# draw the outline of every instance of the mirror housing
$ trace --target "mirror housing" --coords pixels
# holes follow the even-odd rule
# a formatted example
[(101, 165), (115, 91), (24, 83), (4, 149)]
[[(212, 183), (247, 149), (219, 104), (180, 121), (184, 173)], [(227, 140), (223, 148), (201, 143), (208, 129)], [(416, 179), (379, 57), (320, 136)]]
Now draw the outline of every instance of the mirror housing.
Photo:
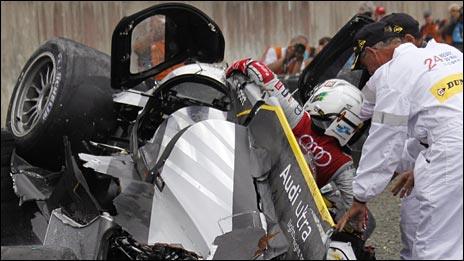
[[(164, 4), (156, 5), (124, 18), (119, 22), (114, 31), (112, 38), (111, 61), (111, 86), (115, 89), (130, 89), (148, 78), (156, 75), (176, 64), (182, 63), (189, 58), (198, 62), (209, 63), (221, 62), (224, 57), (224, 49), (225, 45), (224, 38), (220, 29), (215, 22), (200, 10), (192, 6), (179, 3), (168, 3)], [(165, 44), (166, 56), (163, 62), (147, 70), (133, 74), (130, 71), (132, 44), (132, 32), (137, 25), (146, 19), (156, 15), (164, 15), (169, 23), (166, 23), (166, 29)], [(170, 52), (173, 48), (176, 52)]]

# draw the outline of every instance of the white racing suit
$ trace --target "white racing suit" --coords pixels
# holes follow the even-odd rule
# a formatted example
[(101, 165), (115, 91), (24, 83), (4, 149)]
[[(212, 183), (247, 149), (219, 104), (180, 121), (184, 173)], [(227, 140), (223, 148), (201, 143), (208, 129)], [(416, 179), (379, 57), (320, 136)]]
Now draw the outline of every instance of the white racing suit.
[(314, 162), (316, 173), (315, 177), (318, 187), (321, 188), (332, 181), (340, 192), (341, 198), (341, 206), (339, 206), (343, 213), (351, 206), (353, 194), (352, 189), (352, 183), (355, 171), (351, 157), (343, 152), (341, 146), (336, 138), (320, 133), (312, 128), (311, 117), (309, 113), (303, 110), (299, 104), (292, 96), (286, 87), (279, 81), (275, 85), (271, 95), (277, 99), (285, 114), (302, 151), (305, 156), (309, 154), (314, 158)]
[[(412, 260), (412, 252), (415, 234), (418, 222), (419, 222), (419, 202), (416, 198), (415, 194), (415, 190), (413, 187), (411, 194), (401, 199), (400, 218), (400, 228), (403, 247), (400, 252), (400, 258), (403, 260)], [(400, 173), (414, 169), (414, 163), (420, 152), (426, 148), (417, 140), (413, 138), (409, 138), (406, 142), (402, 155), (401, 162), (397, 168), (396, 172)]]
[[(368, 201), (384, 190), (400, 162), (407, 138), (413, 138), (429, 145), (428, 149), (422, 150), (415, 159), (414, 166), (415, 187), (411, 196), (402, 203), (402, 227), (409, 231), (403, 231), (403, 235), (411, 235), (415, 229), (411, 258), (416, 259), (462, 259), (463, 255), (462, 199), (463, 155), (462, 129), (463, 113), (462, 91), (463, 85), (462, 53), (448, 45), (435, 43), (425, 48), (420, 49), (409, 43), (401, 45), (395, 49), (392, 60), (377, 69), (365, 86), (375, 90), (372, 123), (368, 137), (363, 147), (361, 159), (353, 185), (354, 196), (360, 201)], [(409, 206), (418, 206), (415, 218)], [(369, 114), (369, 110), (364, 107), (364, 113)], [(403, 258), (408, 258), (406, 253)]]
[[(267, 103), (281, 106), (303, 153), (307, 156), (311, 154), (315, 168), (308, 162), (310, 166), (316, 173), (315, 177), (318, 187), (321, 188), (330, 182), (333, 182), (341, 194), (342, 205), (339, 209), (343, 211), (351, 205), (352, 201), (352, 180), (355, 173), (351, 157), (343, 152), (336, 138), (320, 133), (313, 129), (311, 116), (308, 112), (304, 111), (302, 107), (292, 96), (289, 91), (284, 85), (267, 66), (260, 62), (246, 58), (235, 62), (226, 70), (226, 77), (232, 75), (234, 71), (238, 71), (246, 75), (258, 85), (257, 88), (270, 95), (266, 97)], [(250, 94), (255, 97), (256, 94)]]

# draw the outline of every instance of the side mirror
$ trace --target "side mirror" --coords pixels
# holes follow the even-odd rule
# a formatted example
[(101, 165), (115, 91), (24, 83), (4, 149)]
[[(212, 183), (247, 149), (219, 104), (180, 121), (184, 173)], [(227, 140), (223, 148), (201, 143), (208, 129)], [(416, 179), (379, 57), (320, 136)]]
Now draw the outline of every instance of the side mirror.
[(143, 81), (162, 72), (167, 69), (188, 59), (206, 63), (222, 62), (224, 55), (224, 40), (221, 30), (208, 16), (198, 9), (189, 5), (177, 3), (167, 3), (154, 6), (122, 19), (116, 27), (113, 33), (112, 40), (111, 67), (111, 84), (114, 89), (129, 89)]

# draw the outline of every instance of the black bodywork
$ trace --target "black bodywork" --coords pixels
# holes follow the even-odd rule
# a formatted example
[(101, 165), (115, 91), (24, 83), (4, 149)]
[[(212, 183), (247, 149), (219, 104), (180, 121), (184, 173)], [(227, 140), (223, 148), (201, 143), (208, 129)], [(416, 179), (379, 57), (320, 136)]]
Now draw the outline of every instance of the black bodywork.
[(352, 19), (338, 31), (330, 41), (304, 70), (298, 80), (298, 88), (301, 102), (305, 103), (308, 99), (314, 87), (328, 79), (335, 78), (340, 78), (342, 73), (350, 76), (345, 76), (347, 80), (360, 89), (362, 89), (369, 78), (369, 73), (365, 70), (361, 70), (351, 71), (351, 64), (345, 65), (354, 52), (353, 47), (354, 37), (357, 31), (367, 24), (372, 23), (372, 19), (368, 17), (360, 15), (355, 15)]
[[(178, 64), (188, 59), (193, 59), (198, 62), (213, 63), (222, 61), (224, 57), (224, 52), (225, 42), (221, 31), (215, 22), (198, 9), (192, 6), (178, 3), (168, 3), (154, 6), (124, 18), (119, 22), (114, 31), (112, 38), (112, 45), (111, 62), (112, 66), (111, 75), (111, 84), (114, 89), (130, 89), (151, 76), (155, 75), (176, 64)], [(149, 70), (136, 74), (131, 74), (129, 69), (130, 65), (131, 43), (132, 32), (136, 25), (148, 17), (153, 16), (157, 14), (166, 15), (166, 42), (165, 61)]]

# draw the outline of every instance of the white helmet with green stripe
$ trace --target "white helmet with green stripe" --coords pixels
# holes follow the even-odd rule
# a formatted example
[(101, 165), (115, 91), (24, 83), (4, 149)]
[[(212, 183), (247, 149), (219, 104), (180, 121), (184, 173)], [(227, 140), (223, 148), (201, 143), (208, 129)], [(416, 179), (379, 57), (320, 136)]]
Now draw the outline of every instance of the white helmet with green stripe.
[(317, 86), (303, 108), (311, 114), (312, 126), (328, 135), (337, 138), (342, 146), (346, 145), (350, 139), (362, 126), (362, 121), (359, 117), (363, 100), (363, 95), (360, 90), (353, 85), (346, 81), (341, 79), (330, 79)]

